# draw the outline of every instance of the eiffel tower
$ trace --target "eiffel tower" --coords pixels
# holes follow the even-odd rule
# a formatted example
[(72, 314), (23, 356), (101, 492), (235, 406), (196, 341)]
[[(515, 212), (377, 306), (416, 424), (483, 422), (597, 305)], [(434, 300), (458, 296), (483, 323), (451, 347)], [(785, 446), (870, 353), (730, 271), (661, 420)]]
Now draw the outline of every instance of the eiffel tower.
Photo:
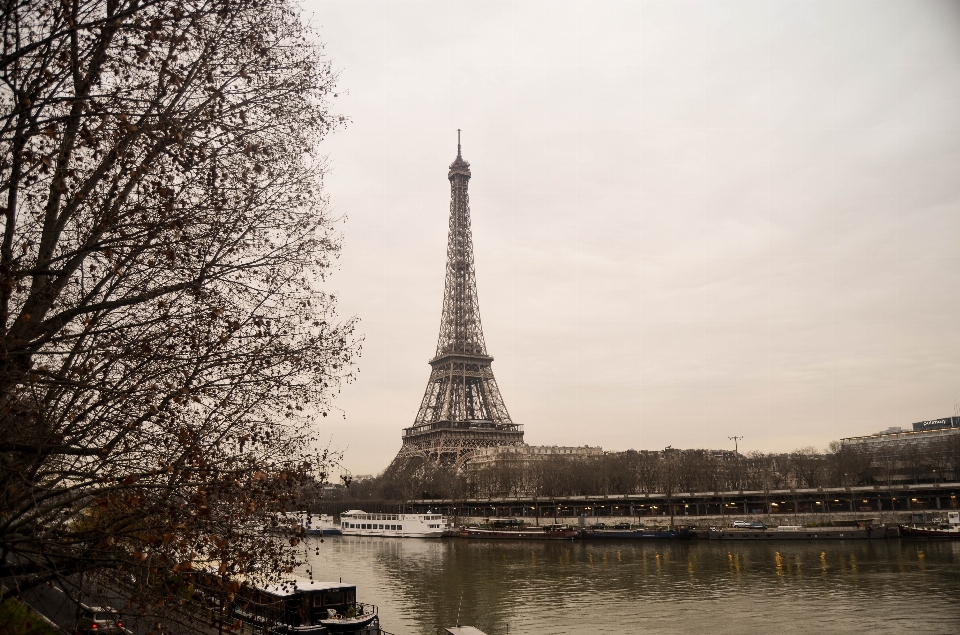
[(477, 448), (504, 445), (523, 445), (523, 426), (513, 423), (501, 397), (491, 366), (493, 359), (487, 352), (481, 326), (476, 284), (468, 195), (468, 184), (471, 174), (468, 162), (462, 159), (458, 129), (458, 153), (448, 172), (451, 194), (445, 287), (440, 331), (435, 357), (428, 362), (432, 369), (414, 425), (403, 430), (403, 443), (397, 459), (418, 456), (431, 459), (439, 464), (460, 466)]

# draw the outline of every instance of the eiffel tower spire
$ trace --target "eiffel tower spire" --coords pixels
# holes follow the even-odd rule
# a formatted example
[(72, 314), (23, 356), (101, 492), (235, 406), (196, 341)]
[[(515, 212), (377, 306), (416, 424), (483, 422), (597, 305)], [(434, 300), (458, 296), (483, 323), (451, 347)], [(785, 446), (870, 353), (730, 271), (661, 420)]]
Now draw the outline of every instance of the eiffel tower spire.
[(414, 455), (426, 456), (446, 464), (459, 464), (477, 448), (501, 445), (520, 445), (524, 442), (522, 426), (513, 423), (501, 396), (491, 368), (493, 357), (488, 355), (482, 332), (476, 284), (468, 191), (468, 183), (471, 176), (469, 163), (462, 158), (458, 129), (458, 154), (448, 170), (451, 194), (445, 287), (440, 331), (435, 357), (429, 362), (432, 370), (414, 425), (403, 430), (403, 444), (398, 458)]

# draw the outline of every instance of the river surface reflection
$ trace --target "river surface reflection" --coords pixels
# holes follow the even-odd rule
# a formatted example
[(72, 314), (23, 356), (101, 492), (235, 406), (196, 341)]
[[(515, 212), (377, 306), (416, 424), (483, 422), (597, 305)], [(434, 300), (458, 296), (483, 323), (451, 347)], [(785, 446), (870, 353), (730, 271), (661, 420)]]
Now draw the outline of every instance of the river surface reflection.
[(359, 600), (379, 605), (382, 628), (398, 635), (436, 635), (457, 622), (476, 626), (490, 635), (632, 634), (861, 633), (960, 634), (960, 541), (948, 542), (882, 540), (763, 543), (706, 541), (615, 541), (535, 542), (327, 537), (321, 545), (319, 538), (309, 538), (305, 545), (314, 579), (357, 583)]

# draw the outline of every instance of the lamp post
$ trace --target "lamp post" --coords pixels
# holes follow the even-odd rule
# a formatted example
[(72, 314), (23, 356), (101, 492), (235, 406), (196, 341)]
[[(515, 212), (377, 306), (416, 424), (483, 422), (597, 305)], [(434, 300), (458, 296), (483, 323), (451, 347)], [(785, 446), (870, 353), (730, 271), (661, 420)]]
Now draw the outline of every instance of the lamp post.
[(727, 439), (733, 440), (735, 444), (735, 460), (737, 461), (736, 470), (736, 475), (737, 481), (736, 485), (737, 489), (742, 489), (742, 485), (739, 462), (738, 441), (743, 439), (743, 436), (731, 436)]
[(745, 437), (741, 436), (732, 436), (728, 437), (729, 440), (733, 440), (735, 444), (735, 455), (739, 456), (738, 451), (738, 440), (741, 440)]

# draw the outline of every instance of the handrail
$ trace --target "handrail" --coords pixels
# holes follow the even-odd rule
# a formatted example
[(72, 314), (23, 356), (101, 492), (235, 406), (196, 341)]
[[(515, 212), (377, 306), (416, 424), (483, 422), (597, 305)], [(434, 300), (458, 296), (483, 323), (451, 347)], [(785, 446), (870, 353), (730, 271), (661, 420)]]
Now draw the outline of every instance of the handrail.
[(403, 429), (403, 436), (411, 436), (437, 430), (483, 430), (505, 432), (523, 432), (523, 424), (507, 423), (496, 423), (492, 421), (440, 421), (420, 424)]

